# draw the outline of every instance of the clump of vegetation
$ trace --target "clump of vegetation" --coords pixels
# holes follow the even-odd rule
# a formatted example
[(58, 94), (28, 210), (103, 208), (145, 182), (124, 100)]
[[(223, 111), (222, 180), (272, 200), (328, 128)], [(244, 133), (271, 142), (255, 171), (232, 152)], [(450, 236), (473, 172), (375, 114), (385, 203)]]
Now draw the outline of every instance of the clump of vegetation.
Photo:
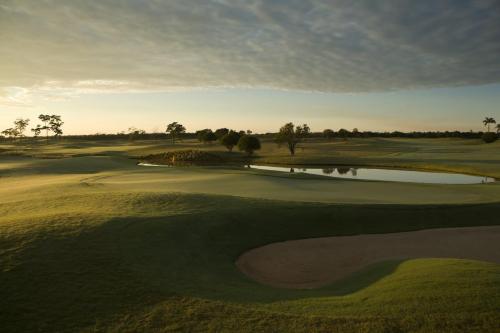
[(186, 127), (181, 124), (177, 122), (173, 122), (167, 125), (166, 133), (169, 134), (172, 140), (172, 143), (175, 144), (176, 139), (180, 138), (180, 136), (186, 132)]
[(305, 124), (301, 126), (294, 126), (294, 124), (290, 122), (281, 127), (278, 134), (276, 138), (276, 142), (280, 145), (282, 144), (286, 144), (292, 156), (295, 155), (296, 148), (298, 144), (304, 140), (311, 132), (309, 126)]
[(487, 127), (487, 132), (482, 135), (482, 140), (486, 143), (491, 143), (497, 140), (498, 138), (498, 133), (500, 128), (498, 125), (496, 126), (497, 130), (497, 134), (490, 131), (490, 125), (495, 124), (496, 124), (496, 120), (494, 118), (490, 117), (486, 117), (483, 121), (484, 126)]
[(232, 130), (220, 138), (220, 140), (221, 144), (227, 148), (230, 152), (232, 151), (233, 147), (237, 145), (239, 141), (242, 136), (241, 134)]
[(148, 155), (142, 159), (144, 163), (145, 162), (154, 164), (171, 165), (197, 165), (218, 164), (226, 162), (223, 158), (215, 154), (204, 151), (196, 150), (179, 150), (181, 151), (165, 152), (166, 153)]
[(491, 132), (487, 132), (483, 134), (482, 139), (485, 143), (490, 143), (495, 142), (498, 138), (498, 134)]
[(253, 155), (254, 151), (259, 150), (260, 150), (261, 146), (260, 140), (255, 136), (249, 135), (244, 135), (239, 139), (238, 144), (238, 149), (241, 151), (245, 151), (248, 155), (249, 156)]
[(196, 132), (197, 139), (201, 142), (205, 144), (210, 144), (217, 140), (217, 136), (216, 135), (211, 129), (205, 129)]

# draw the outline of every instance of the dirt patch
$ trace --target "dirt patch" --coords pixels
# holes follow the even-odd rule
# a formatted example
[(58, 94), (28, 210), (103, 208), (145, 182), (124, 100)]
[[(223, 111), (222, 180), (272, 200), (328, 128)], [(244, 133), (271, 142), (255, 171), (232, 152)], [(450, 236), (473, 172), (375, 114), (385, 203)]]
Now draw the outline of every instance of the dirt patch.
[(500, 226), (485, 227), (434, 229), (411, 232), (318, 238), (290, 241), (271, 244), (248, 251), (239, 257), (236, 264), (241, 271), (253, 279), (261, 283), (277, 287), (301, 289), (317, 288), (344, 278), (368, 265), (387, 260), (414, 258), (454, 258), (479, 260), (500, 263)]

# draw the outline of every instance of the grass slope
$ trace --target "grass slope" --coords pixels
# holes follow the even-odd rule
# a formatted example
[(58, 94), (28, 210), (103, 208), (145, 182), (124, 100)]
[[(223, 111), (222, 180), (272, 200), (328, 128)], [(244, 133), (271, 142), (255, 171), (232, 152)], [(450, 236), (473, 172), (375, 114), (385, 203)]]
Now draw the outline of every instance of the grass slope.
[[(320, 182), (313, 178), (295, 179), (265, 176), (261, 174), (246, 176), (236, 171), (203, 169), (179, 173), (167, 171), (137, 171), (133, 163), (117, 153), (104, 157), (87, 157), (52, 160), (3, 156), (0, 168), (0, 331), (5, 332), (138, 332), (206, 332), (292, 332), (496, 332), (500, 319), (500, 265), (474, 261), (447, 259), (427, 259), (385, 262), (373, 265), (345, 280), (317, 290), (287, 290), (262, 286), (248, 279), (235, 268), (234, 261), (245, 250), (272, 242), (311, 237), (407, 231), (428, 228), (498, 224), (500, 203), (440, 205), (392, 204), (341, 204), (300, 202), (313, 192), (304, 190), (309, 182)], [(255, 182), (259, 189), (255, 195), (286, 190), (296, 196), (296, 202), (255, 199), (223, 195), (239, 189), (245, 176), (248, 184)], [(476, 190), (498, 199), (495, 186), (463, 187), (457, 195)], [(203, 186), (226, 188), (225, 192), (200, 193), (196, 183), (209, 177)], [(428, 192), (439, 191), (440, 187), (430, 187)], [(108, 146), (109, 152), (122, 149)], [(332, 188), (339, 183), (328, 182)]]

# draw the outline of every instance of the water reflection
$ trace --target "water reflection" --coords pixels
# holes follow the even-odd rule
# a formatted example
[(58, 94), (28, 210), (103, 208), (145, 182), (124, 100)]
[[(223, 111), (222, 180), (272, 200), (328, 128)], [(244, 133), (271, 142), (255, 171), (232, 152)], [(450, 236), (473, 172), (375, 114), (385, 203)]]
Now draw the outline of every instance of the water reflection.
[(332, 177), (365, 180), (389, 181), (404, 182), (425, 183), (438, 184), (478, 184), (495, 182), (494, 178), (453, 173), (433, 172), (392, 169), (362, 168), (341, 166), (321, 168), (295, 168), (267, 166), (249, 165), (248, 168), (294, 173), (304, 173)]

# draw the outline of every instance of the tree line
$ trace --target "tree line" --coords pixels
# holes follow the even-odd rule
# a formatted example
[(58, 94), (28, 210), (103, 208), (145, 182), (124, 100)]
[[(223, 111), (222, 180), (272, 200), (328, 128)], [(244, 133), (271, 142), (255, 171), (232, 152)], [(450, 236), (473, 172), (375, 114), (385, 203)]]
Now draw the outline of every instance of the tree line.
[[(64, 123), (59, 115), (40, 114), (38, 118), (41, 122), (41, 124), (37, 124), (36, 127), (30, 129), (35, 138), (39, 136), (44, 132), (47, 142), (49, 138), (49, 133), (52, 132), (56, 138), (62, 136), (63, 132), (62, 127)], [(1, 132), (4, 137), (12, 139), (18, 139), (20, 140), (25, 137), (25, 132), (29, 125), (30, 119), (17, 118), (14, 122), (14, 126), (6, 129)]]
[[(164, 133), (149, 133), (131, 126), (127, 132), (121, 132), (117, 134), (104, 134), (65, 136), (74, 139), (105, 139), (126, 138), (130, 140), (143, 139), (161, 139), (170, 138), (173, 144), (182, 139), (196, 139), (205, 144), (211, 144), (217, 141), (231, 152), (235, 146), (251, 155), (255, 150), (260, 149), (260, 138), (271, 138), (279, 145), (285, 145), (292, 156), (295, 154), (298, 144), (307, 138), (322, 138), (331, 139), (340, 138), (344, 140), (351, 138), (365, 138), (376, 137), (389, 138), (393, 137), (410, 138), (482, 138), (484, 142), (489, 143), (497, 140), (500, 132), (500, 124), (497, 124), (495, 119), (491, 117), (486, 117), (482, 122), (486, 130), (485, 132), (438, 131), (416, 132), (402, 132), (398, 131), (384, 132), (360, 131), (356, 128), (349, 130), (342, 128), (336, 131), (332, 129), (326, 129), (321, 132), (312, 132), (309, 126), (305, 124), (295, 126), (293, 123), (287, 123), (280, 128), (278, 132), (261, 134), (257, 136), (252, 134), (251, 130), (237, 131), (226, 128), (220, 128), (213, 131), (207, 128), (193, 133), (188, 133), (185, 126), (177, 122), (168, 124)], [(35, 138), (43, 134), (48, 142), (50, 132), (56, 138), (61, 137), (63, 133), (62, 128), (64, 123), (59, 115), (40, 114), (38, 118), (41, 123), (30, 129)], [(30, 123), (29, 119), (18, 118), (13, 122), (14, 126), (4, 130), (0, 133), (5, 138), (22, 140)], [(241, 144), (241, 149), (239, 143), (241, 138), (245, 138)]]

